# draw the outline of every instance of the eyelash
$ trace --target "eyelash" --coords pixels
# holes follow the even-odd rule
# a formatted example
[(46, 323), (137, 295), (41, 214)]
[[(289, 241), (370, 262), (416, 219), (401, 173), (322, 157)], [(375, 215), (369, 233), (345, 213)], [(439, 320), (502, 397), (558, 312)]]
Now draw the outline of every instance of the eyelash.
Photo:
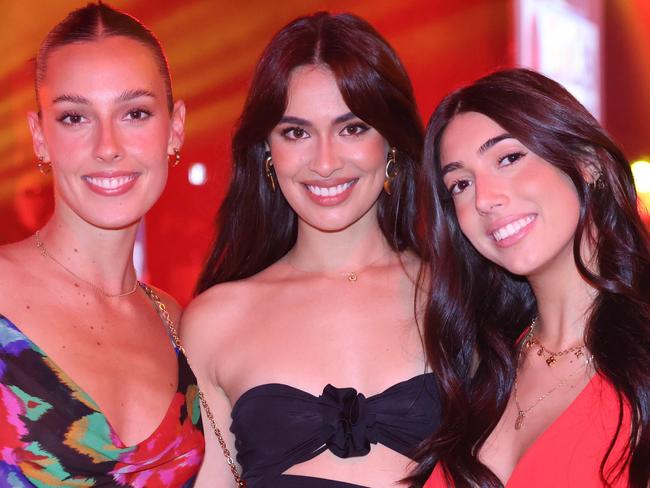
[(304, 139), (305, 137), (299, 136), (295, 133), (308, 134), (303, 128), (297, 126), (293, 126), (282, 129), (281, 133), (284, 138), (291, 140), (295, 140)]
[[(452, 182), (448, 188), (448, 192), (450, 196), (452, 198), (456, 195), (462, 193), (467, 186), (470, 186), (470, 182), (466, 179), (459, 179), (452, 181)], [(466, 187), (457, 191), (458, 185), (461, 183), (467, 183)]]
[[(500, 165), (506, 160), (508, 160), (507, 164), (504, 165), (506, 166), (510, 166), (508, 165), (514, 164), (519, 160), (526, 155), (526, 153), (521, 151), (517, 151), (515, 152), (509, 153), (498, 159), (499, 166)], [(510, 160), (510, 158), (513, 158), (514, 156), (514, 160)]]
[[(448, 188), (448, 192), (451, 197), (458, 195), (464, 191), (467, 187), (471, 186), (471, 182), (466, 179), (461, 178), (456, 180), (452, 181)], [(500, 167), (509, 166), (517, 162), (527, 154), (524, 152), (518, 151), (516, 152), (509, 153), (499, 158), (497, 161)], [(458, 190), (458, 185), (463, 183), (467, 183), (466, 187)], [(502, 164), (505, 162), (507, 164)]]
[[(140, 122), (146, 120), (154, 114), (151, 111), (143, 108), (133, 108), (135, 109), (128, 110), (125, 115), (125, 119), (132, 122)], [(57, 118), (59, 122), (65, 125), (72, 126), (78, 125), (82, 123), (85, 116), (77, 112), (73, 112), (67, 111)], [(73, 118), (78, 119), (77, 121), (68, 120)], [(139, 117), (132, 117), (137, 113)]]
[[(136, 122), (142, 121), (147, 119), (153, 115), (151, 111), (143, 108), (136, 108), (129, 110), (126, 114), (127, 116), (132, 115), (136, 113), (140, 113), (141, 114), (140, 118), (130, 118), (126, 120), (128, 120)], [(144, 117), (142, 117), (142, 114), (144, 114)]]
[(84, 116), (76, 112), (64, 112), (61, 116), (57, 118), (57, 121), (65, 125), (74, 126), (72, 125), (77, 125), (81, 123), (81, 120), (74, 122), (65, 119), (76, 118), (84, 118)]
[[(346, 125), (340, 132), (342, 135), (345, 131), (349, 132), (343, 135), (350, 136), (359, 136), (370, 129), (369, 125), (359, 122)], [(350, 129), (354, 129), (357, 131), (353, 133), (349, 133)]]
[[(339, 133), (341, 136), (360, 136), (371, 128), (365, 123), (358, 122), (357, 123), (347, 124)], [(306, 138), (304, 135), (310, 136), (304, 128), (297, 126), (295, 126), (284, 128), (281, 132), (282, 136), (290, 140), (298, 140)]]

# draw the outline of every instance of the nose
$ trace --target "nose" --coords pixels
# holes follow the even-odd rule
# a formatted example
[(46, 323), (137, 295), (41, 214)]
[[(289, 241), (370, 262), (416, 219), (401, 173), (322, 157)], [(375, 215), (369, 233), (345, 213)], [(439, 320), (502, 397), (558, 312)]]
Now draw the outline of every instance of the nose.
[(498, 176), (488, 175), (480, 175), (476, 174), (474, 182), (475, 206), (480, 214), (487, 214), (493, 211), (497, 208), (502, 207), (508, 202), (508, 194), (505, 183)]
[(316, 153), (309, 164), (309, 168), (320, 176), (326, 178), (330, 176), (343, 166), (342, 161), (334, 147), (333, 141), (324, 137), (319, 140), (316, 150)]
[(97, 122), (97, 129), (95, 149), (95, 158), (99, 161), (107, 163), (111, 163), (120, 160), (123, 156), (123, 151), (119, 140), (119, 136), (115, 127), (110, 121)]

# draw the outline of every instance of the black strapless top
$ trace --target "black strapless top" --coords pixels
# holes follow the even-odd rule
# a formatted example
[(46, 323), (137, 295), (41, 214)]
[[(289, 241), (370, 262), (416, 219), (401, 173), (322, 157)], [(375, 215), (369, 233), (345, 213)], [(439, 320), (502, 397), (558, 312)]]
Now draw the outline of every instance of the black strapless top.
[(371, 451), (371, 444), (379, 443), (406, 456), (411, 456), (419, 443), (431, 435), (438, 426), (440, 415), (439, 399), (432, 374), (428, 373), (403, 381), (374, 396), (366, 397), (352, 388), (337, 388), (328, 384), (319, 397), (284, 384), (265, 384), (247, 390), (233, 406), (231, 430), (236, 438), (237, 459), (243, 470), (243, 476), (250, 488), (361, 488), (356, 485), (330, 480), (281, 474), (290, 467), (313, 458), (328, 449), (334, 454), (343, 458), (367, 455)]

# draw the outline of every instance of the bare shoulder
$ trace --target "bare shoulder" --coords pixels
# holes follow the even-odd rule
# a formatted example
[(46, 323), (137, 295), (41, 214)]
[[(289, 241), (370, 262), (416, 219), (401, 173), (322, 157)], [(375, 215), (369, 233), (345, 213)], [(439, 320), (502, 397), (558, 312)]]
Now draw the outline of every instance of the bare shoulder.
[(147, 284), (158, 296), (166, 308), (169, 313), (172, 320), (177, 325), (180, 321), (182, 313), (182, 307), (174, 297), (161, 289), (148, 284)]
[(205, 291), (193, 299), (183, 313), (181, 321), (180, 334), (185, 348), (195, 364), (211, 355), (218, 350), (220, 345), (231, 343), (242, 333), (241, 327), (248, 322), (247, 318), (254, 308), (259, 286), (253, 278), (239, 281), (218, 284)]
[[(0, 296), (11, 303), (16, 295), (21, 293), (27, 283), (29, 283), (39, 273), (34, 259), (37, 255), (37, 251), (34, 245), (27, 238), (26, 240), (0, 246), (0, 275), (3, 279), (0, 280)], [(0, 298), (0, 304), (4, 304), (4, 300)]]

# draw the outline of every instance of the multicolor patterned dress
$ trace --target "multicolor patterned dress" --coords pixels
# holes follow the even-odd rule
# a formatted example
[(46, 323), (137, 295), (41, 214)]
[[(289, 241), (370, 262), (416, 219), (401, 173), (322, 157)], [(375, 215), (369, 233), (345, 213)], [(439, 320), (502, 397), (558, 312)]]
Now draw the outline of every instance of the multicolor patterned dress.
[(202, 460), (204, 445), (196, 381), (183, 355), (177, 350), (179, 378), (178, 388), (160, 425), (148, 438), (136, 445), (125, 446), (95, 402), (76, 384), (35, 344), (4, 316), (0, 315), (0, 487), (128, 487), (132, 488), (191, 487)]

